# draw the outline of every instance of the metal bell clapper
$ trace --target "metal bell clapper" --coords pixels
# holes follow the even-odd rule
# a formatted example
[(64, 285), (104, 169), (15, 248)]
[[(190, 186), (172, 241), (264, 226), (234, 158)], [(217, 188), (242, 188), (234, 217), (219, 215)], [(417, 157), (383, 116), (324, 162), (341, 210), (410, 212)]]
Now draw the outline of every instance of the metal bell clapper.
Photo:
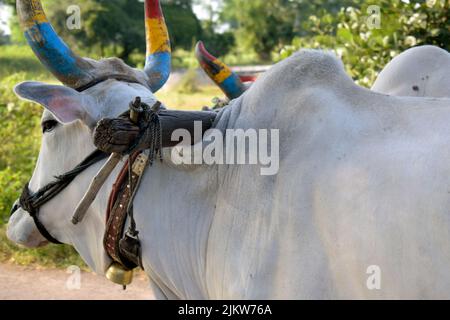
[(106, 273), (106, 278), (112, 282), (119, 285), (122, 285), (125, 291), (127, 285), (131, 284), (133, 279), (133, 270), (126, 269), (125, 267), (120, 264), (116, 262), (114, 262), (108, 269)]

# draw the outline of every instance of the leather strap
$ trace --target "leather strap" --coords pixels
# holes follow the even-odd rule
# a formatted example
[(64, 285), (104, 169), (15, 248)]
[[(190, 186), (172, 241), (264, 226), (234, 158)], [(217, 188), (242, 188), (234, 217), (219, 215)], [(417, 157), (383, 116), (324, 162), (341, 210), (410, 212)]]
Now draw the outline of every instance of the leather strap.
[(17, 210), (20, 207), (27, 211), (33, 219), (37, 228), (43, 237), (47, 239), (50, 242), (56, 244), (63, 244), (53, 237), (39, 219), (39, 211), (41, 207), (54, 198), (63, 190), (81, 173), (94, 164), (106, 158), (108, 155), (99, 150), (96, 150), (86, 158), (72, 170), (60, 176), (55, 177), (56, 180), (46, 185), (33, 194), (29, 189), (29, 184), (27, 183), (24, 187), (19, 200), (19, 205), (15, 207), (11, 214), (12, 216)]
[(119, 242), (123, 237), (126, 222), (128, 214), (127, 210), (132, 196), (132, 192), (137, 186), (140, 175), (133, 170), (131, 176), (131, 186), (129, 183), (130, 179), (128, 173), (129, 165), (129, 161), (134, 165), (142, 152), (138, 152), (131, 155), (120, 172), (111, 192), (108, 203), (106, 227), (104, 238), (104, 247), (109, 256), (115, 261), (130, 269), (137, 267), (136, 263), (135, 263), (124, 257), (121, 253)]
[(84, 85), (77, 88), (75, 89), (79, 92), (82, 92), (87, 90), (97, 85), (110, 79), (113, 79), (119, 81), (131, 83), (137, 83), (142, 84), (142, 83), (133, 77), (131, 77), (124, 75), (117, 75), (111, 74), (113, 75), (108, 75), (94, 79), (94, 80)]

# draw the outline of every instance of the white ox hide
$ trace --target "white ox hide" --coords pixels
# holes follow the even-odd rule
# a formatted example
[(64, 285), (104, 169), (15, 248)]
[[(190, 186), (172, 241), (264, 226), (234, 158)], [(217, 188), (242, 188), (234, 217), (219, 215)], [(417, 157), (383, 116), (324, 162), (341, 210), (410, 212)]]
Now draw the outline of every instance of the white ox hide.
[[(230, 128), (280, 129), (280, 172), (274, 176), (261, 176), (259, 166), (175, 166), (168, 160), (149, 169), (135, 203), (135, 213), (143, 247), (143, 263), (159, 298), (262, 299), (343, 299), (450, 298), (450, 107), (450, 100), (386, 96), (358, 87), (345, 73), (341, 62), (331, 55), (320, 51), (303, 50), (274, 67), (264, 75), (243, 95), (222, 112), (214, 127), (221, 129)], [(73, 210), (99, 165), (83, 174), (58, 197), (41, 209), (41, 221), (55, 237), (74, 246), (94, 270), (101, 274), (108, 265), (101, 243), (107, 198), (113, 179), (109, 180), (81, 226), (72, 226), (70, 221)], [(74, 165), (93, 148), (88, 122), (63, 125), (45, 136), (40, 159), (30, 187), (34, 190), (50, 180), (52, 175), (63, 172)], [(137, 94), (151, 101), (154, 97), (139, 86), (112, 82), (101, 87), (114, 93), (108, 104), (100, 97), (91, 116), (118, 115)], [(10, 221), (8, 233), (11, 240), (27, 245), (40, 242), (28, 214), (20, 210)], [(379, 267), (380, 290), (369, 290), (367, 284), (372, 266)], [(98, 94), (97, 89), (92, 89), (86, 95)]]
[(373, 86), (371, 90), (381, 93), (400, 96), (437, 97), (450, 97), (450, 53), (438, 47), (429, 45), (415, 47), (405, 51), (393, 59), (382, 71)]

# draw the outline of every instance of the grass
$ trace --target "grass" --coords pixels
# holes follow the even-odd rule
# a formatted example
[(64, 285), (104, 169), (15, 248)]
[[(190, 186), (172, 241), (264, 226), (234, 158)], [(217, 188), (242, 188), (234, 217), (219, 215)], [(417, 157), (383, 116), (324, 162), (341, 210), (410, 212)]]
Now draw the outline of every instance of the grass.
[(52, 77), (50, 73), (43, 67), (39, 61), (34, 55), (32, 51), (28, 46), (9, 45), (7, 46), (0, 46), (0, 79), (11, 75), (17, 73), (22, 72), (26, 73), (28, 79), (51, 79)]
[(188, 92), (181, 92), (176, 90), (166, 89), (162, 90), (156, 94), (157, 98), (164, 103), (167, 107), (171, 109), (184, 110), (201, 110), (205, 106), (212, 106), (212, 99), (218, 96), (223, 98), (223, 93), (217, 87), (213, 86), (209, 86), (205, 87), (200, 87), (197, 92), (190, 93)]
[[(6, 161), (0, 161), (0, 182), (3, 182), (0, 200), (0, 242), (0, 263), (10, 263), (38, 267), (65, 268), (71, 265), (83, 266), (87, 268), (77, 252), (69, 246), (63, 246), (49, 245), (45, 247), (36, 249), (25, 249), (10, 242), (6, 237), (6, 226), (2, 224), (8, 219), (7, 212), (12, 205), (12, 201), (19, 196), (21, 183), (29, 178), (31, 169), (34, 165), (34, 156), (24, 154), (23, 149), (27, 150), (39, 145), (40, 134), (36, 134), (36, 138), (32, 138), (29, 134), (25, 133), (24, 129), (30, 127), (22, 120), (17, 120), (13, 112), (4, 108), (3, 112), (2, 125), (5, 134), (26, 135), (31, 139), (12, 140), (10, 147), (10, 152), (1, 151), (0, 158)], [(15, 83), (25, 80), (37, 80), (52, 83), (57, 83), (50, 73), (44, 69), (29, 47), (25, 46), (0, 46), (0, 108), (12, 107), (17, 108), (22, 104), (14, 95), (12, 88)], [(157, 96), (168, 108), (183, 110), (201, 110), (203, 106), (211, 106), (213, 97), (224, 96), (217, 87), (211, 85), (206, 87), (196, 87), (193, 93), (181, 87), (166, 88), (158, 92)], [(36, 104), (27, 103), (22, 106), (33, 119), (40, 117), (41, 110)], [(18, 157), (27, 158), (18, 164)], [(12, 129), (6, 129), (8, 124)], [(18, 122), (24, 125), (17, 126)], [(11, 168), (8, 163), (14, 164)], [(24, 144), (21, 149), (20, 143)]]
[(51, 245), (42, 248), (32, 249), (26, 249), (14, 244), (7, 239), (6, 234), (6, 226), (0, 226), (0, 262), (5, 263), (11, 263), (19, 265), (38, 267), (59, 268), (65, 268), (69, 266), (74, 265), (87, 269), (86, 265), (76, 251), (72, 247), (65, 245), (61, 246)]

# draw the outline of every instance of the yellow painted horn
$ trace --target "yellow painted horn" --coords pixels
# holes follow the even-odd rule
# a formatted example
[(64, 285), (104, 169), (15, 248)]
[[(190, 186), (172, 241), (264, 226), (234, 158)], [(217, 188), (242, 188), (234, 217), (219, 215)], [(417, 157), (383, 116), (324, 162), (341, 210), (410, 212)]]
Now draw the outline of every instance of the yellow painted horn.
[(144, 70), (149, 78), (149, 85), (153, 93), (157, 92), (167, 81), (170, 75), (171, 69), (171, 48), (169, 35), (159, 0), (145, 0), (145, 16), (146, 34), (147, 56)]

